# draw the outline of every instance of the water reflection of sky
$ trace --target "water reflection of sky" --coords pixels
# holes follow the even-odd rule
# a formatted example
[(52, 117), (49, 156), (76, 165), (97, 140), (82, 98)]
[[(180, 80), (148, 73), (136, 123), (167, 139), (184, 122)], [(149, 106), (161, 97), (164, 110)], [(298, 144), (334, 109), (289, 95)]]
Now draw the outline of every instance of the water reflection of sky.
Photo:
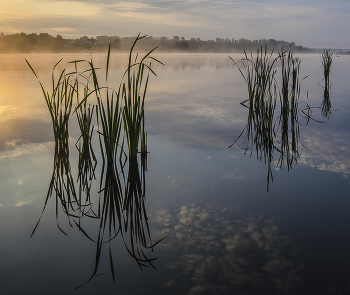
[(176, 215), (168, 211), (160, 211), (154, 219), (165, 228), (161, 231), (160, 236), (167, 235), (167, 241), (159, 247), (169, 251), (175, 251), (179, 258), (175, 265), (167, 265), (166, 268), (180, 274), (167, 283), (169, 285), (178, 284), (177, 280), (186, 280), (189, 294), (226, 294), (239, 291), (253, 292), (277, 289), (286, 294), (291, 294), (296, 289), (301, 280), (300, 275), (303, 267), (296, 250), (287, 237), (280, 235), (278, 231), (278, 226), (270, 219), (250, 217), (246, 219), (235, 219), (236, 217), (241, 218), (234, 208), (220, 208), (213, 206), (202, 208), (193, 204), (182, 206)]
[[(33, 238), (28, 239), (40, 215), (52, 172), (53, 158), (52, 126), (39, 85), (19, 55), (9, 71), (9, 61), (0, 71), (0, 188), (0, 234), (2, 242), (0, 246), (0, 276), (6, 279), (3, 286), (4, 294), (8, 294), (16, 281), (15, 293), (22, 294), (28, 287), (40, 294), (93, 294), (97, 292), (131, 294), (230, 294), (234, 292), (248, 294), (335, 294), (349, 291), (346, 275), (349, 271), (349, 202), (347, 197), (349, 186), (349, 105), (346, 79), (349, 75), (348, 56), (342, 56), (335, 60), (331, 76), (332, 86), (330, 97), (334, 108), (333, 117), (321, 123), (311, 121), (304, 127), (305, 120), (300, 119), (301, 142), (308, 148), (299, 147), (300, 158), (290, 171), (275, 166), (270, 192), (266, 192), (267, 167), (254, 156), (244, 155), (238, 146), (228, 147), (244, 128), (247, 118), (247, 110), (238, 103), (247, 98), (245, 86), (237, 69), (227, 65), (231, 62), (226, 55), (172, 56), (158, 56), (167, 66), (156, 66), (157, 77), (151, 77), (149, 92), (146, 103), (146, 125), (149, 151), (146, 190), (148, 215), (153, 240), (167, 236), (155, 249), (156, 266), (167, 275), (145, 270), (144, 275), (126, 252), (121, 240), (115, 242), (118, 281), (114, 286), (110, 277), (108, 255), (103, 256), (102, 268), (106, 274), (93, 280), (73, 293), (72, 289), (87, 280), (93, 268), (95, 247), (63, 218), (62, 225), (69, 235), (67, 239), (56, 227), (54, 202), (50, 203)], [(311, 75), (302, 82), (301, 98), (312, 106), (320, 107), (324, 90), (317, 83), (323, 78), (320, 57), (304, 55), (301, 64), (302, 75)], [(45, 84), (49, 85), (51, 67), (60, 59), (52, 55), (44, 57), (42, 63), (33, 57), (33, 67), (37, 66)], [(73, 176), (77, 169), (78, 158), (74, 144), (78, 137), (77, 124), (73, 116), (71, 126), (71, 142), (70, 157)], [(123, 67), (123, 61), (115, 60), (111, 68), (112, 81), (119, 81)], [(323, 119), (316, 107), (313, 112), (318, 119)], [(96, 62), (104, 63), (103, 56), (98, 56)], [(98, 183), (93, 186), (97, 197)], [(93, 147), (99, 148), (97, 140)]]

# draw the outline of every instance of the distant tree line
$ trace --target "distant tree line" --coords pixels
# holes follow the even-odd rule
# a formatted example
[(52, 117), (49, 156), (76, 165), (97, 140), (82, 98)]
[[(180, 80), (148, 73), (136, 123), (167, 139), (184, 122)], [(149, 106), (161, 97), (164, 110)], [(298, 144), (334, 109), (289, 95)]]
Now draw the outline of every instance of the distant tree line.
[[(90, 38), (85, 36), (75, 39), (64, 39), (59, 33), (55, 38), (47, 33), (42, 33), (38, 34), (34, 33), (28, 34), (24, 33), (6, 34), (0, 32), (0, 53), (19, 53), (42, 52), (91, 52), (106, 51), (110, 43), (112, 51), (129, 51), (130, 47), (134, 41), (136, 37), (123, 37), (102, 35), (95, 38)], [(291, 49), (295, 52), (311, 52), (311, 50), (301, 46), (297, 46), (294, 42), (278, 41), (274, 39), (261, 39), (252, 41), (244, 38), (240, 39), (228, 38), (224, 39), (220, 38), (213, 40), (202, 40), (199, 38), (191, 38), (187, 40), (183, 37), (175, 36), (171, 39), (167, 37), (156, 37), (148, 36), (138, 42), (138, 48), (142, 50), (149, 50), (157, 46), (159, 52), (206, 52), (210, 53), (229, 52), (255, 51), (258, 48), (266, 46), (269, 51), (274, 50), (286, 50)]]

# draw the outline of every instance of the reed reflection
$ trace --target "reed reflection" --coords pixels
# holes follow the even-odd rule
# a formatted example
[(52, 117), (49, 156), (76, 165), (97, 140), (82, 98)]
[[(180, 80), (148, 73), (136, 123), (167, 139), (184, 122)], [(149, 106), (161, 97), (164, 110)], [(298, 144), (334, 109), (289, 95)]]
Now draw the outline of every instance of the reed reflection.
[(330, 98), (329, 89), (325, 88), (322, 102), (321, 107), (321, 114), (323, 117), (328, 119), (332, 117), (331, 102)]
[[(76, 146), (79, 152), (78, 173), (79, 195), (79, 203), (82, 204), (82, 196), (85, 192), (85, 202), (88, 203), (90, 202), (90, 194), (92, 182), (93, 179), (96, 179), (95, 172), (96, 167), (97, 163), (96, 157), (92, 147), (91, 140), (94, 126), (92, 124), (92, 120), (94, 111), (94, 107), (87, 106), (85, 101), (76, 111), (78, 121), (81, 134), (76, 144)], [(84, 91), (86, 97), (88, 89), (87, 86)], [(82, 212), (84, 215), (84, 210)]]
[[(105, 248), (108, 247), (110, 269), (113, 280), (115, 283), (115, 263), (113, 257), (116, 250), (114, 241), (120, 236), (128, 253), (136, 262), (142, 271), (145, 268), (157, 269), (152, 262), (158, 258), (149, 256), (149, 252), (153, 252), (154, 248), (162, 239), (154, 243), (152, 240), (148, 220), (146, 206), (146, 186), (145, 181), (146, 161), (146, 154), (142, 156), (141, 165), (139, 165), (137, 158), (116, 162), (104, 162), (102, 172), (100, 187), (100, 197), (98, 203), (98, 213), (96, 217), (99, 221), (99, 229), (97, 239), (91, 238), (94, 234), (89, 233), (82, 224), (75, 223), (88, 239), (96, 243), (95, 262), (94, 269), (91, 276), (86, 283), (93, 279), (97, 275), (102, 263), (101, 256)], [(77, 287), (78, 288), (85, 284), (85, 283)]]
[(31, 235), (32, 237), (40, 222), (42, 216), (48, 204), (50, 198), (54, 196), (55, 198), (56, 210), (55, 208), (56, 215), (57, 225), (60, 230), (66, 235), (65, 231), (61, 228), (58, 221), (59, 217), (59, 209), (62, 209), (63, 214), (67, 216), (70, 226), (72, 226), (71, 218), (80, 218), (76, 213), (83, 205), (79, 201), (77, 197), (73, 176), (72, 176), (70, 163), (69, 158), (69, 149), (68, 145), (61, 145), (55, 144), (53, 171), (45, 201), (43, 209), (40, 217)]

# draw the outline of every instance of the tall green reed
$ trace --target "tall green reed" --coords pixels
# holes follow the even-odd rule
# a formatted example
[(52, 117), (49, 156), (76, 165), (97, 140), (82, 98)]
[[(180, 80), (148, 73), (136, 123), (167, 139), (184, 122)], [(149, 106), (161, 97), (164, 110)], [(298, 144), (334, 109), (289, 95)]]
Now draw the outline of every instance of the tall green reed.
[(68, 145), (69, 133), (68, 127), (69, 119), (71, 113), (74, 95), (76, 94), (76, 89), (78, 81), (73, 78), (72, 73), (65, 74), (65, 68), (61, 71), (57, 80), (55, 80), (55, 71), (56, 67), (62, 60), (62, 59), (53, 67), (52, 74), (52, 92), (50, 93), (45, 90), (37, 75), (32, 67), (26, 59), (28, 65), (38, 80), (40, 85), (48, 108), (51, 116), (54, 136), (55, 144), (60, 146), (64, 145)]
[[(107, 86), (100, 87), (97, 72), (92, 60), (88, 62), (90, 67), (91, 75), (93, 82), (94, 90), (86, 94), (84, 100), (77, 106), (80, 107), (92, 93), (96, 93), (97, 103), (96, 111), (99, 130), (99, 135), (100, 145), (103, 161), (114, 162), (117, 156), (118, 150), (120, 146), (119, 156), (121, 157), (123, 146), (119, 144), (122, 128), (120, 89), (117, 91)], [(106, 70), (105, 75), (107, 84), (108, 81), (108, 75), (110, 59), (110, 51), (111, 47), (109, 46), (107, 57)]]
[[(146, 35), (142, 36), (139, 34), (136, 38), (130, 50), (128, 66), (124, 76), (126, 76), (127, 82), (122, 84), (122, 91), (121, 93), (124, 103), (122, 114), (125, 132), (130, 158), (135, 158), (139, 150), (140, 137), (141, 139), (141, 152), (147, 152), (147, 140), (144, 123), (145, 122), (144, 109), (145, 98), (146, 96), (149, 78), (149, 72), (156, 75), (151, 66), (151, 62), (146, 64), (147, 59), (150, 59), (158, 63), (163, 64), (158, 60), (151, 56), (151, 54), (157, 47), (154, 48), (150, 51), (138, 62), (138, 53), (136, 56), (134, 61), (132, 61), (132, 56), (134, 48), (138, 41), (147, 36)], [(147, 69), (148, 71), (146, 79), (144, 78)]]

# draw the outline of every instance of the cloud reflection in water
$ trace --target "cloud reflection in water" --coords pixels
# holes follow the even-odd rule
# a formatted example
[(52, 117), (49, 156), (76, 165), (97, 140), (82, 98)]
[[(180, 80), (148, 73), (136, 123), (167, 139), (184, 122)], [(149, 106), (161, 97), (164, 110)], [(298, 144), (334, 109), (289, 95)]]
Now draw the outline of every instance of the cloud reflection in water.
[(350, 151), (349, 147), (350, 143), (346, 135), (338, 133), (328, 136), (321, 132), (316, 132), (316, 135), (309, 135), (304, 139), (309, 150), (305, 150), (301, 153), (299, 163), (321, 170), (333, 172), (343, 174), (344, 177), (349, 177), (350, 173)]
[(167, 282), (169, 286), (176, 284), (180, 279), (189, 294), (231, 294), (236, 291), (243, 291), (250, 292), (279, 290), (284, 294), (294, 294), (293, 291), (301, 279), (299, 273), (303, 268), (295, 249), (287, 237), (280, 234), (277, 226), (272, 219), (261, 217), (250, 217), (242, 219), (233, 220), (231, 216), (236, 215), (235, 209), (226, 208), (210, 207), (203, 208), (193, 204), (182, 206), (176, 216), (165, 210), (158, 213), (155, 219), (164, 229), (157, 233), (161, 236), (168, 236), (158, 248), (174, 249), (179, 257), (175, 265), (167, 265), (168, 269), (175, 269), (176, 273), (183, 274), (177, 276), (174, 282)]
[[(46, 148), (45, 146), (52, 140), (52, 128), (50, 124), (41, 120), (25, 118), (14, 118), (0, 122), (0, 158), (11, 157), (29, 153), (33, 151), (39, 151)], [(50, 146), (51, 149), (51, 143)]]

